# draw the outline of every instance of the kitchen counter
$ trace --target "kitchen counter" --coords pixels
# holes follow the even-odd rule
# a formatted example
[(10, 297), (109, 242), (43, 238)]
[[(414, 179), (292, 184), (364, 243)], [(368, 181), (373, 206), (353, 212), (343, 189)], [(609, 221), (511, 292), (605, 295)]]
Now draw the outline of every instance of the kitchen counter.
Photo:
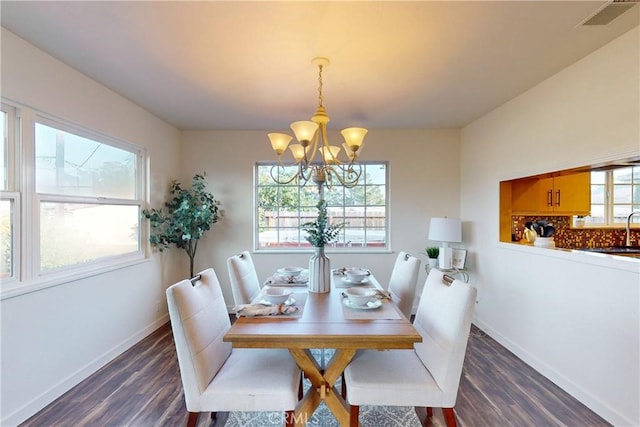
[(528, 256), (532, 255), (557, 258), (575, 262), (601, 266), (618, 270), (623, 270), (636, 273), (640, 273), (640, 254), (623, 255), (598, 252), (578, 249), (554, 248), (547, 248), (537, 247), (530, 243), (510, 242), (498, 242), (499, 247), (509, 250), (514, 250), (520, 252), (525, 252)]

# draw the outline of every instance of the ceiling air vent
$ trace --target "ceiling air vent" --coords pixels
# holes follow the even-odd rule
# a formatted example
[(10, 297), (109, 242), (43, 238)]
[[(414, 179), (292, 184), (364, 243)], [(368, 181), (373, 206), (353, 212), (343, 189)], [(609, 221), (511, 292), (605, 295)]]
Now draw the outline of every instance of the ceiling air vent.
[(594, 25), (606, 25), (622, 14), (636, 5), (640, 0), (611, 0), (585, 20), (581, 25), (589, 26)]

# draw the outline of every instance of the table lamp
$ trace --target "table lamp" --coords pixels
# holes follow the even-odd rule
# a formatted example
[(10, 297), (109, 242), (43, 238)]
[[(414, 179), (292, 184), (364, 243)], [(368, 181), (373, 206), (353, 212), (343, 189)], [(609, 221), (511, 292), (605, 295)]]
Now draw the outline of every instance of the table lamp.
[(451, 242), (462, 242), (462, 236), (461, 223), (460, 219), (450, 218), (443, 218), (435, 217), (430, 220), (428, 239), (432, 241), (442, 242), (438, 259), (438, 267), (441, 269), (452, 269), (452, 249), (447, 244)]

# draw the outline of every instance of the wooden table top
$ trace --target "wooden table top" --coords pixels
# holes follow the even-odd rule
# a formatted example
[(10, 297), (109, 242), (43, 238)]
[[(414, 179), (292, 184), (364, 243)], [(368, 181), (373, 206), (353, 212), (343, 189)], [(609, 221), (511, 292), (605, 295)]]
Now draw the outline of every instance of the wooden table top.
[[(260, 317), (239, 317), (224, 337), (224, 341), (232, 342), (234, 347), (255, 348), (301, 348), (386, 349), (412, 349), (414, 344), (423, 340), (409, 320), (400, 313), (400, 319), (350, 320), (344, 318), (341, 290), (332, 284), (331, 292), (322, 294), (310, 293), (306, 294), (306, 301), (301, 315), (297, 317), (280, 316)], [(307, 292), (306, 289), (293, 288), (294, 292)]]

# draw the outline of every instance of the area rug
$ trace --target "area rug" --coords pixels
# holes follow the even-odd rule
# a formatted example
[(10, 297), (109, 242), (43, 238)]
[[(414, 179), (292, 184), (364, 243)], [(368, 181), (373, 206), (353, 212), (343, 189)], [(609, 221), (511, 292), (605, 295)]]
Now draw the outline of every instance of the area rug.
[[(422, 427), (413, 407), (369, 406), (360, 406), (360, 423), (362, 427)], [(280, 412), (231, 412), (224, 427), (275, 427), (284, 425), (284, 414)], [(318, 427), (340, 427), (338, 422), (325, 404), (322, 402), (311, 418), (307, 420), (306, 425)], [(311, 350), (318, 363), (324, 364), (324, 360), (329, 360), (333, 354), (333, 350), (324, 350), (324, 357), (320, 350)], [(310, 385), (309, 381), (304, 379), (303, 386), (306, 391)], [(340, 391), (340, 378), (336, 384)]]

